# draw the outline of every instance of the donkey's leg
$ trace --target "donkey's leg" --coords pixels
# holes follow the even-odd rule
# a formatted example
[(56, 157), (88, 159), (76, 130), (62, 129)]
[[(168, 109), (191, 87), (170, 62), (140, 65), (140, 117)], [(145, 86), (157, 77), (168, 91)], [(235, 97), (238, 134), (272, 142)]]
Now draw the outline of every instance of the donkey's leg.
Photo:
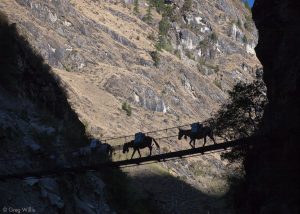
[(192, 148), (193, 148), (192, 141), (194, 140), (191, 139), (189, 143)]
[(206, 135), (204, 138), (204, 142), (203, 147), (205, 146), (206, 142)]
[(132, 154), (131, 159), (132, 159), (136, 151), (136, 150), (135, 148)]
[(151, 145), (149, 146), (150, 154), (149, 156), (153, 155), (152, 154), (152, 146)]
[(141, 154), (139, 149), (136, 150), (138, 151), (140, 157), (141, 159)]
[(210, 137), (210, 138), (214, 143), (215, 145), (216, 143), (216, 142), (212, 134), (208, 136)]

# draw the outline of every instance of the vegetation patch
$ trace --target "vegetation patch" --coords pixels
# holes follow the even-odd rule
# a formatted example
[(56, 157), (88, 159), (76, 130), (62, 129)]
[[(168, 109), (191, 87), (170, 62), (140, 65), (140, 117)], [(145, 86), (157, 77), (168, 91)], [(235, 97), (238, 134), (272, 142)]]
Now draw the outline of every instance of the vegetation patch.
[(150, 51), (150, 57), (151, 55), (153, 62), (154, 60), (154, 66), (158, 67), (160, 63), (160, 60), (158, 51), (152, 51), (151, 53)]
[(122, 110), (124, 110), (128, 116), (131, 116), (132, 112), (132, 109), (130, 104), (126, 102), (123, 102), (122, 106)]

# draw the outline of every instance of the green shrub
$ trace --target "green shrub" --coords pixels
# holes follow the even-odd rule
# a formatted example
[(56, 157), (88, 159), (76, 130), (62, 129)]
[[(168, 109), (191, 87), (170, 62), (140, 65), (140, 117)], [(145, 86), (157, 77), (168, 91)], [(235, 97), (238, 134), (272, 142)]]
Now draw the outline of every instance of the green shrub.
[(242, 40), (244, 44), (247, 44), (248, 42), (247, 36), (245, 34)]
[(214, 31), (210, 36), (211, 41), (216, 42), (218, 39), (218, 37), (216, 33)]
[(182, 12), (186, 12), (191, 10), (192, 6), (193, 0), (185, 0), (185, 1), (182, 8)]
[(135, 0), (134, 3), (134, 8), (133, 9), (135, 14), (139, 14), (139, 0)]
[(153, 6), (150, 4), (147, 9), (147, 13), (146, 14), (143, 18), (143, 21), (149, 24), (153, 21), (152, 8)]
[(165, 36), (160, 36), (158, 41), (155, 46), (158, 51), (161, 51), (163, 49), (167, 51), (172, 53), (173, 52), (173, 48), (169, 40), (164, 37)]
[(194, 56), (191, 51), (187, 51), (187, 57), (192, 60), (195, 60)]
[(161, 21), (159, 23), (159, 34), (165, 36), (166, 36), (169, 30), (171, 25), (170, 24), (167, 18), (165, 17), (163, 17)]
[(124, 110), (128, 116), (131, 116), (132, 112), (132, 108), (131, 108), (130, 104), (126, 103), (128, 102), (123, 102), (122, 106), (122, 110)]
[(150, 4), (155, 7), (157, 12), (161, 14), (162, 14), (165, 9), (166, 4), (165, 6), (164, 1), (165, 0), (150, 0)]
[(159, 66), (160, 60), (158, 51), (152, 51), (151, 53), (150, 51), (150, 57), (151, 55), (153, 62), (154, 60), (154, 64), (157, 68)]
[(240, 19), (238, 19), (237, 24), (238, 27), (241, 28), (242, 24)]

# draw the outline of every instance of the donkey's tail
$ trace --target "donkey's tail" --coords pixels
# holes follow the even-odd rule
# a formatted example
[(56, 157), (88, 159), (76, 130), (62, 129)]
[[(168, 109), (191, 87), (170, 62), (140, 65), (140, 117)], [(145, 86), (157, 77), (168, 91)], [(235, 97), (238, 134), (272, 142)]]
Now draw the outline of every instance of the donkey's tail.
[(152, 138), (154, 142), (158, 149), (159, 148), (160, 148), (159, 144), (157, 142), (154, 138)]

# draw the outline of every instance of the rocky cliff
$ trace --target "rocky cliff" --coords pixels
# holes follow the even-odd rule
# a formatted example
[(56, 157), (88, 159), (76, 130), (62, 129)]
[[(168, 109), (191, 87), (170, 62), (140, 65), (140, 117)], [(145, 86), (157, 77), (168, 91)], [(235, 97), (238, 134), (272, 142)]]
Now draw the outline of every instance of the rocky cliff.
[[(15, 24), (9, 25), (4, 15), (0, 13), (0, 98), (0, 133), (1, 147), (0, 174), (4, 175), (31, 171), (46, 170), (72, 166), (73, 162), (72, 158), (65, 156), (63, 152), (85, 145), (87, 141), (84, 127), (69, 104), (63, 88), (60, 84), (60, 78), (55, 75), (44, 61), (42, 57), (35, 52), (30, 45), (17, 31)], [(29, 178), (25, 180), (15, 179), (0, 181), (1, 194), (0, 199), (1, 212), (25, 212), (48, 213), (57, 213), (63, 210), (68, 213), (75, 211), (87, 213), (97, 209), (109, 213), (110, 209), (104, 198), (104, 183), (96, 174), (90, 173), (75, 177), (69, 175), (58, 177)], [(83, 180), (90, 183), (84, 186)], [(81, 189), (80, 194), (76, 187)]]
[(299, 153), (300, 149), (299, 144), (299, 118), (299, 107), (300, 63), (299, 47), (300, 45), (300, 31), (299, 24), (300, 18), (299, 13), (300, 5), (298, 1), (268, 1), (256, 0), (253, 10), (254, 19), (259, 32), (259, 41), (256, 50), (258, 56), (264, 68), (264, 78), (267, 88), (269, 103), (264, 115), (264, 121), (260, 130), (258, 143), (263, 145), (265, 149), (259, 147), (253, 151), (250, 151), (246, 160), (246, 171), (247, 177), (246, 188), (243, 194), (245, 197), (241, 202), (241, 209), (245, 213), (299, 213), (299, 197), (300, 193), (299, 178), (300, 171), (299, 164)]
[[(150, 6), (148, 1), (138, 1), (139, 13), (135, 13), (133, 1), (94, 1), (90, 0), (80, 1), (73, 0), (49, 1), (15, 0), (17, 1), (1, 1), (0, 6), (7, 14), (11, 22), (17, 23), (17, 27), (31, 44), (35, 47), (63, 80), (69, 93), (70, 101), (80, 118), (86, 125), (92, 134), (98, 136), (108, 136), (132, 133), (142, 129), (143, 131), (185, 123), (208, 118), (213, 110), (217, 109), (219, 104), (225, 100), (227, 91), (238, 81), (251, 81), (255, 70), (260, 64), (255, 55), (253, 49), (257, 42), (257, 33), (251, 18), (251, 14), (240, 1), (233, 0), (197, 1), (192, 1), (190, 6), (184, 5), (184, 1), (176, 1), (171, 5), (150, 8), (152, 17), (151, 21), (144, 21)], [(121, 107), (125, 101), (132, 106), (132, 116), (128, 117)], [(150, 55), (158, 46), (162, 47), (162, 51), (158, 53), (159, 66)]]

